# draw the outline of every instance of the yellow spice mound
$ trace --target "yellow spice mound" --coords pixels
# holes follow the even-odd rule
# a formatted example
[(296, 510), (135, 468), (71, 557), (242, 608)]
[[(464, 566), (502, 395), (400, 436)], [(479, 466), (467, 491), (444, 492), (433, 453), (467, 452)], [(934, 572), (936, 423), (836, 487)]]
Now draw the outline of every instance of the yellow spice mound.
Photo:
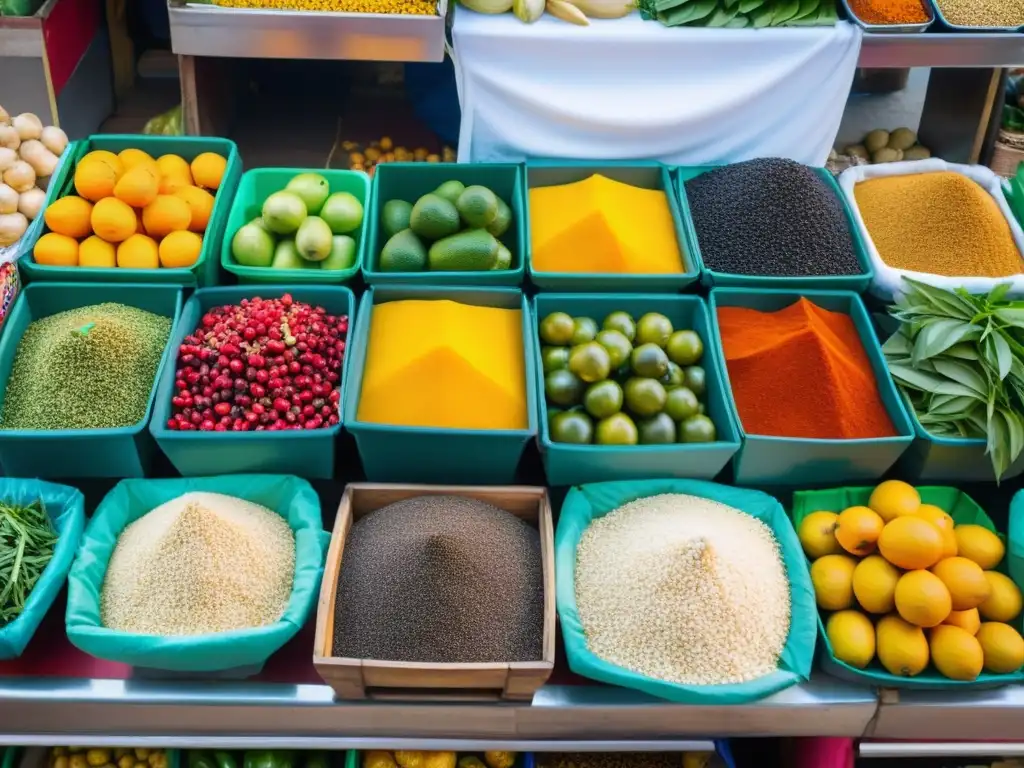
[(474, 429), (525, 429), (528, 423), (521, 311), (465, 305), (449, 300), (403, 300), (374, 306), (372, 313), (365, 369), (357, 417), (360, 421), (405, 426)]
[(571, 272), (661, 274), (682, 272), (681, 255), (670, 207), (664, 191), (639, 188), (599, 175), (594, 175), (584, 180), (564, 185), (534, 188), (529, 191), (532, 261), (535, 270), (545, 272)]

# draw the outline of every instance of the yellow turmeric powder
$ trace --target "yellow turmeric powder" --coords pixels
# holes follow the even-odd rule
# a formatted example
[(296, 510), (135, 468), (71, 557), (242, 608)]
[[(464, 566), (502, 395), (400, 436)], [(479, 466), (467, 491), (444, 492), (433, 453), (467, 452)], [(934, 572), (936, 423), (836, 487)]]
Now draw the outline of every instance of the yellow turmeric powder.
[(448, 300), (401, 300), (373, 306), (363, 379), (357, 417), (359, 421), (403, 426), (501, 430), (524, 429), (528, 426), (525, 363), (521, 311), (467, 305)]
[(639, 188), (599, 175), (594, 175), (584, 180), (569, 184), (529, 189), (532, 260), (534, 270), (544, 272), (569, 272), (659, 274), (679, 273), (683, 271), (680, 248), (666, 191)]

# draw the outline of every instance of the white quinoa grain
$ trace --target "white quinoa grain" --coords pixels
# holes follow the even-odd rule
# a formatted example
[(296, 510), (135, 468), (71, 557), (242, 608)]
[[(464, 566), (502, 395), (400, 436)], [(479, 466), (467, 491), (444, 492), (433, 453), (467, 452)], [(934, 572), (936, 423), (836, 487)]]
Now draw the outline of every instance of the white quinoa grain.
[(281, 618), (290, 597), (294, 577), (295, 555), (294, 535), (286, 520), (268, 508), (237, 498), (216, 493), (194, 492), (166, 502), (127, 526), (120, 536), (108, 565), (101, 593), (101, 614), (103, 626), (123, 631), (164, 636), (193, 635), (270, 625)]
[(589, 649), (604, 660), (649, 677), (682, 684), (716, 684), (748, 681), (775, 671), (790, 625), (789, 583), (774, 535), (763, 522), (741, 511), (715, 501), (682, 494), (665, 494), (637, 499), (592, 522), (582, 536), (577, 550), (575, 585), (577, 606)]

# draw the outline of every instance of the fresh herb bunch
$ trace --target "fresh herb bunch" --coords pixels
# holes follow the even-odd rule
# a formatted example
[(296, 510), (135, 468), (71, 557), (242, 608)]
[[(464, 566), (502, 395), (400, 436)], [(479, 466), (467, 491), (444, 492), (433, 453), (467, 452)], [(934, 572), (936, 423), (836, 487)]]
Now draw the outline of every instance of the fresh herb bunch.
[(906, 291), (889, 310), (900, 323), (900, 328), (883, 346), (889, 370), (910, 399), (919, 420), (928, 432), (943, 437), (985, 438), (997, 481), (1024, 450), (1024, 301), (1007, 301), (1010, 284), (997, 285), (987, 296), (974, 296), (961, 289), (951, 291), (904, 278)]
[(666, 26), (695, 26), (737, 28), (756, 28), (774, 26), (832, 26), (838, 20), (833, 0), (638, 0), (638, 6), (644, 18), (657, 20)]
[(41, 499), (25, 506), (0, 502), (0, 628), (18, 617), (24, 609), (26, 600), (53, 556), (54, 547), (58, 537)]

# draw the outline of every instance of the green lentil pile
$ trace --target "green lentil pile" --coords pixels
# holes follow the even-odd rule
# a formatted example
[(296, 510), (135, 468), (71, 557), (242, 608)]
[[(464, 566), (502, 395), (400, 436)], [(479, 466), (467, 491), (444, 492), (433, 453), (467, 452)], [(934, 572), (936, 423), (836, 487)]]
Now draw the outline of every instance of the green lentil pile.
[(31, 322), (19, 342), (0, 417), (0, 430), (70, 430), (127, 427), (138, 423), (144, 418), (159, 364), (170, 334), (172, 319), (113, 302), (72, 309)]

